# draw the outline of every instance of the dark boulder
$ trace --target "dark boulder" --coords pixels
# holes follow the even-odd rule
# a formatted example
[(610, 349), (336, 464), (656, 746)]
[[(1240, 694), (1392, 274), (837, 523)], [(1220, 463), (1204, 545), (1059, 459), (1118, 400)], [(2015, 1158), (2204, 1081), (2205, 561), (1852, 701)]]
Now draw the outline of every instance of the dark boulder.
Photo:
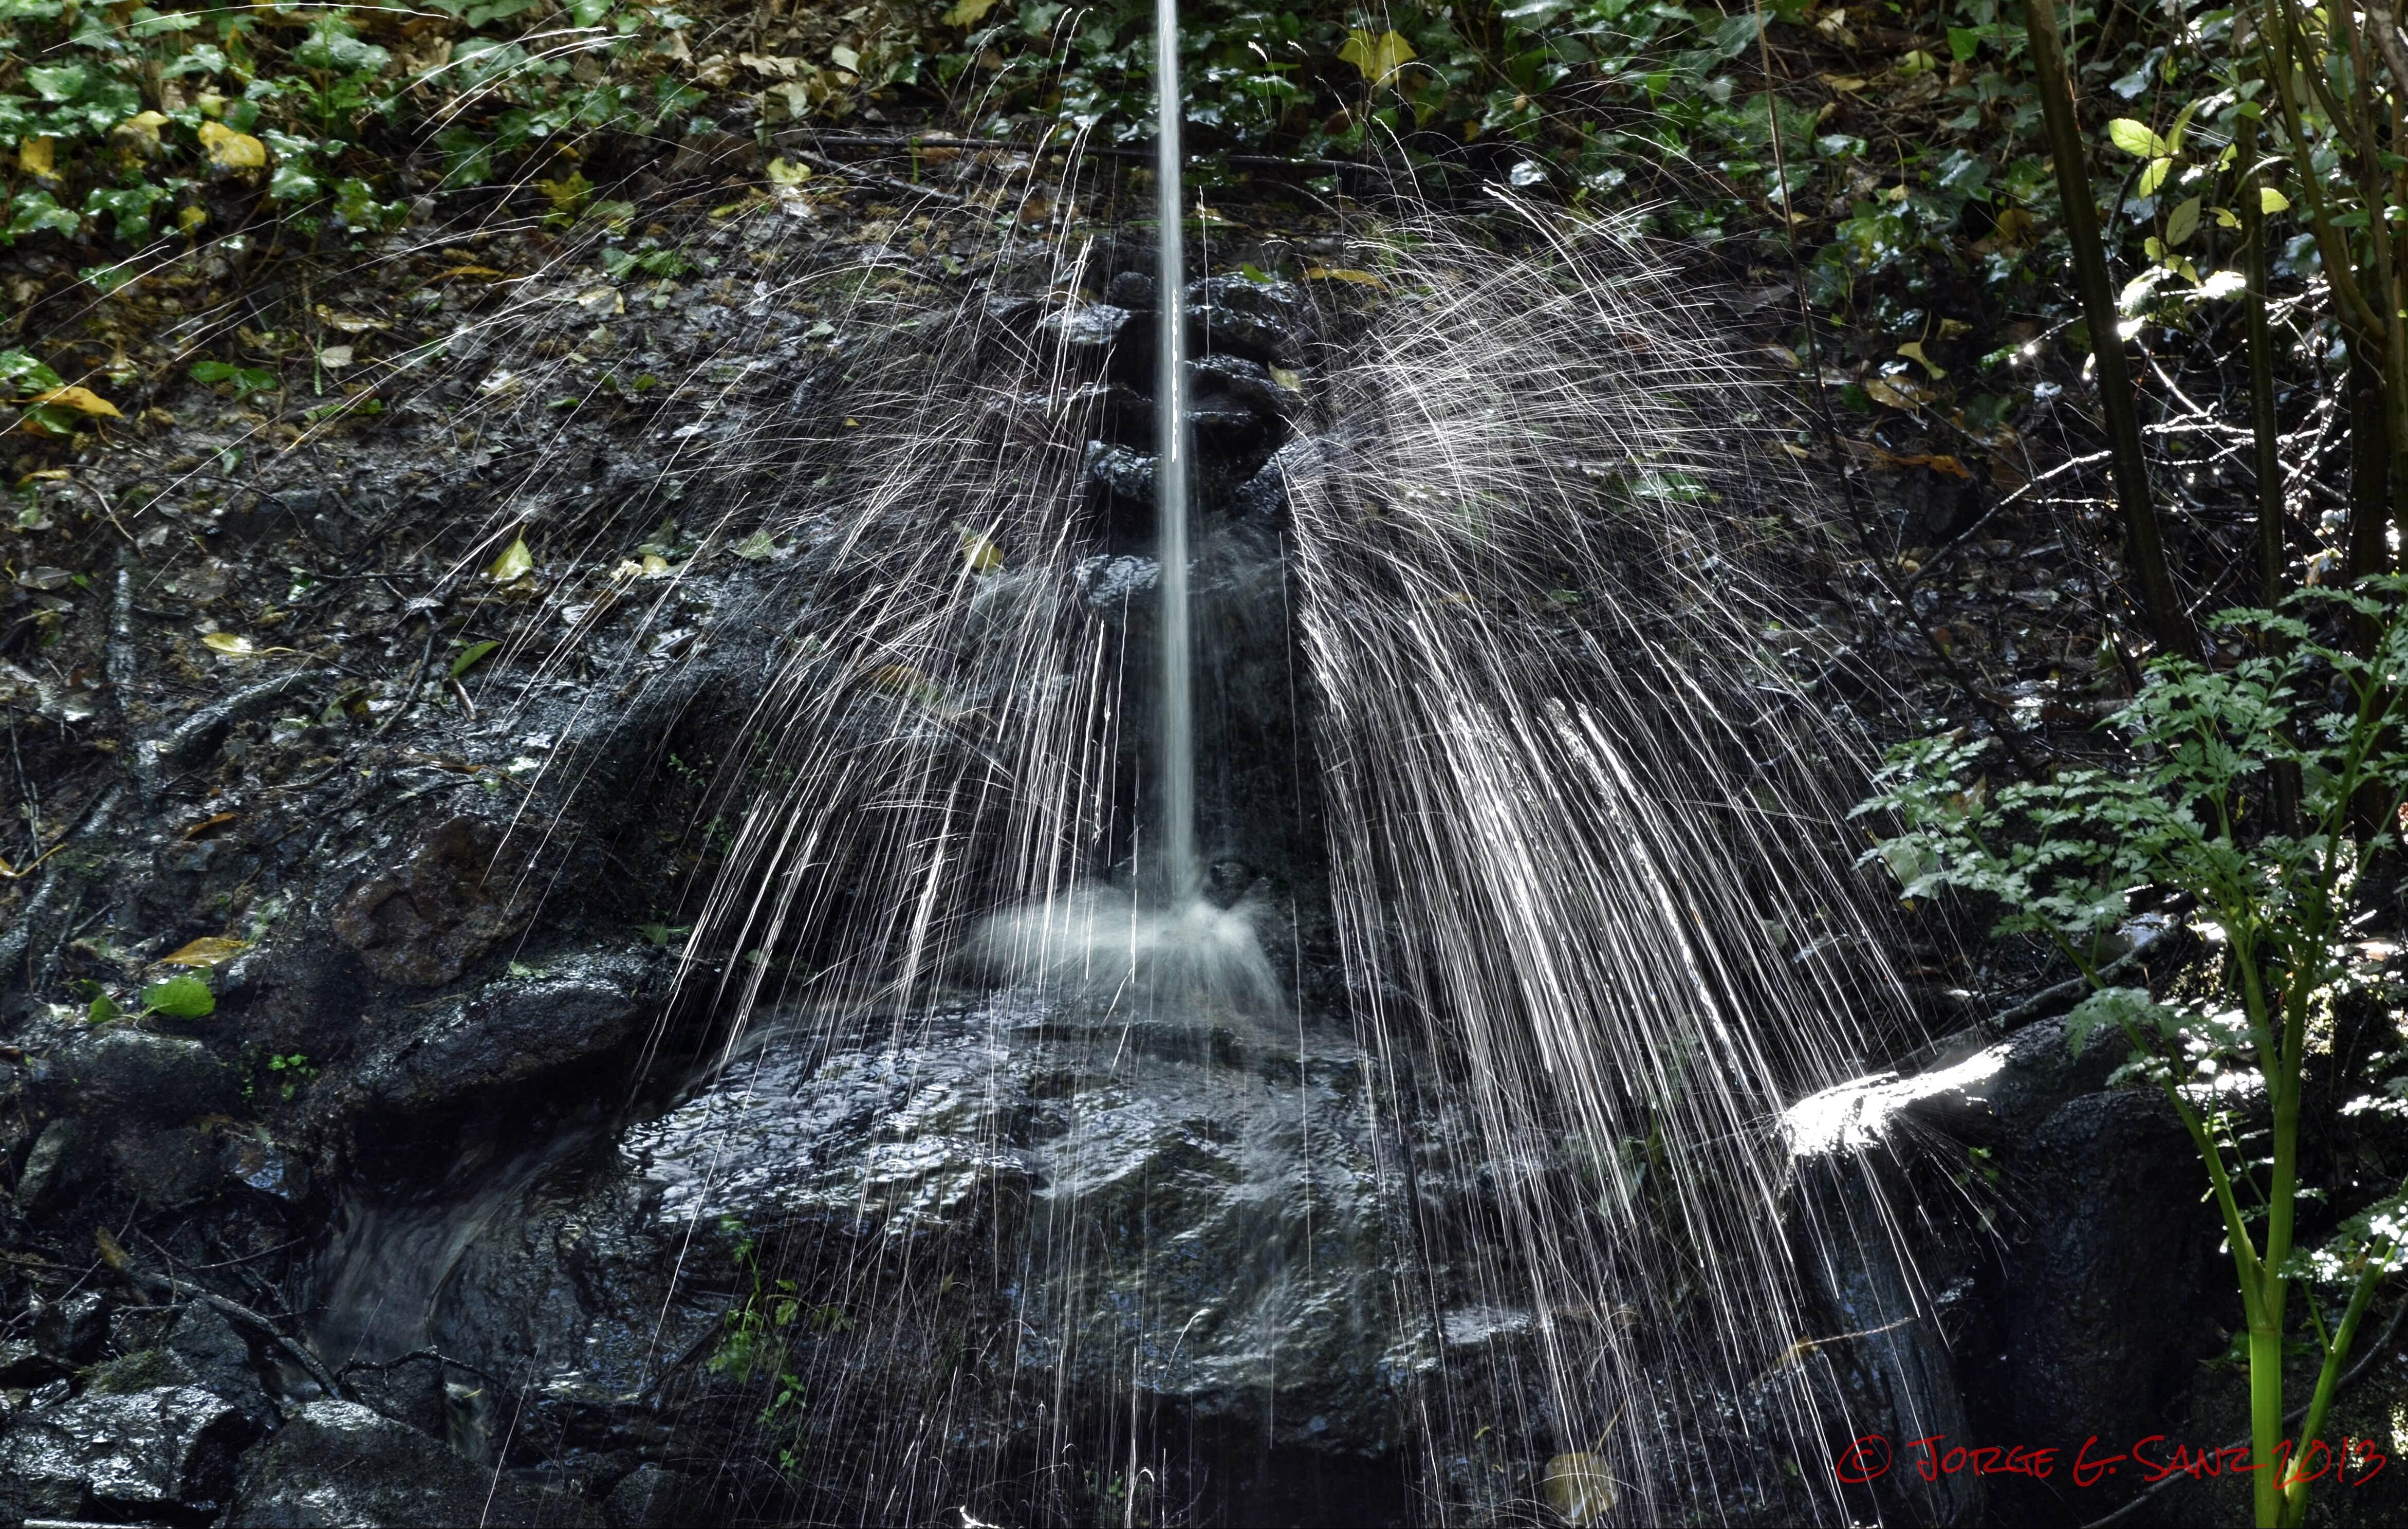
[(256, 1433), (255, 1426), (226, 1401), (193, 1386), (170, 1386), (122, 1393), (96, 1391), (17, 1416), (0, 1435), (0, 1522), (17, 1522), (28, 1518), (105, 1518), (121, 1521), (177, 1509), (209, 1515), (223, 1507), (234, 1479), (236, 1455)]
[(35, 1072), (36, 1088), (60, 1111), (119, 1123), (181, 1121), (199, 1115), (229, 1111), (237, 1101), (238, 1088), (235, 1075), (198, 1040), (152, 1032), (125, 1023), (73, 1039), (43, 1060)]
[(573, 1498), (533, 1492), (457, 1456), (430, 1437), (355, 1403), (323, 1400), (301, 1406), (271, 1440), (247, 1457), (227, 1529), (347, 1529), (353, 1525), (600, 1525), (603, 1518), (591, 1505)]
[(639, 951), (570, 959), (537, 976), (507, 978), (435, 1010), (412, 1030), (379, 1048), (358, 1068), (357, 1085), (366, 1094), (386, 1107), (412, 1111), (439, 1108), (526, 1083), (614, 1053), (635, 1038), (647, 1013), (639, 998), (652, 959)]

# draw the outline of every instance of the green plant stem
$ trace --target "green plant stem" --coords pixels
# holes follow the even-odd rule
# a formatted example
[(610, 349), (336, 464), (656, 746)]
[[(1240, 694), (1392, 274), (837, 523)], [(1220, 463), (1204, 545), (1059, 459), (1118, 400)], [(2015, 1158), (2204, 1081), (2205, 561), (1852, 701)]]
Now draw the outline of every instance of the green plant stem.
[(2129, 564), (2153, 631), (2165, 653), (2195, 657), (2200, 647), (2171, 579), (2142, 449), (2134, 391), (2119, 335), (2117, 310), (2103, 251), (2053, 0), (2025, 0), (2026, 30), (2090, 339)]
[[(2339, 1328), (2327, 1347), (2295, 1451), (2295, 1477), (2305, 1468), (2307, 1455), (2323, 1429), (2339, 1377), (2354, 1342), (2357, 1330), (2387, 1265), (2393, 1246), (2387, 1241), (2379, 1245), (2358, 1279)], [(2309, 1481), (2297, 1478), (2284, 1486), (2286, 1525), (2304, 1523)]]

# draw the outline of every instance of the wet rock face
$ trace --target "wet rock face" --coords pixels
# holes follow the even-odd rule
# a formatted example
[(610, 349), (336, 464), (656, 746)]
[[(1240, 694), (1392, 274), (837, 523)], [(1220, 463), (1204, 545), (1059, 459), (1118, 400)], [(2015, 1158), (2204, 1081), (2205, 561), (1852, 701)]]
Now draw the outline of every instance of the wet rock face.
[(357, 1073), (359, 1088), (383, 1106), (408, 1111), (424, 1111), (459, 1105), (613, 1053), (624, 1046), (649, 1013), (640, 998), (653, 962), (650, 954), (624, 952), (560, 959), (535, 976), (497, 980), (480, 991), (438, 1007), (423, 1022), (383, 1045), (364, 1060)]
[(343, 1529), (361, 1524), (600, 1525), (602, 1517), (591, 1505), (570, 1497), (531, 1491), (475, 1465), (426, 1435), (349, 1401), (323, 1400), (302, 1405), (268, 1442), (244, 1460), (241, 1486), (226, 1522), (230, 1529)]
[(503, 839), (496, 826), (478, 818), (458, 815), (437, 826), (418, 842), (400, 864), (365, 879), (346, 896), (332, 916), (335, 932), (380, 979), (408, 986), (437, 986), (452, 980), (523, 922), (533, 910), (534, 897), (518, 882), (519, 864), (497, 862)]
[(256, 1433), (255, 1425), (222, 1399), (188, 1384), (116, 1393), (90, 1391), (80, 1397), (32, 1408), (9, 1420), (0, 1437), (0, 1522), (34, 1518), (126, 1520), (159, 1515), (206, 1518), (222, 1508), (234, 1479), (236, 1457)]
[[(1031, 1009), (979, 1008), (876, 1019), (835, 1035), (808, 1026), (768, 1036), (687, 1100), (496, 1210), (451, 1271), (427, 1332), (448, 1356), (510, 1378), (520, 1446), (552, 1455), (639, 1449), (646, 1459), (794, 1457), (806, 1464), (750, 1483), (753, 1507), (782, 1500), (796, 1512), (844, 1513), (898, 1492), (925, 1508), (1014, 1500), (982, 1471), (1029, 1470), (1087, 1425), (1061, 1412), (1109, 1404), (1136, 1376), (1144, 1414), (1333, 1460), (1382, 1454), (1398, 1445), (1398, 1367), (1386, 1231), (1375, 1191), (1359, 1054), (1334, 1041), (1278, 1056), (1254, 1034), (1197, 1024), (1083, 1025)], [(907, 1468), (921, 1419), (935, 1414), (982, 1447)], [(756, 1385), (786, 1374), (817, 1401), (764, 1421)], [(802, 1291), (779, 1319), (771, 1292), (726, 1316), (726, 1291)]]

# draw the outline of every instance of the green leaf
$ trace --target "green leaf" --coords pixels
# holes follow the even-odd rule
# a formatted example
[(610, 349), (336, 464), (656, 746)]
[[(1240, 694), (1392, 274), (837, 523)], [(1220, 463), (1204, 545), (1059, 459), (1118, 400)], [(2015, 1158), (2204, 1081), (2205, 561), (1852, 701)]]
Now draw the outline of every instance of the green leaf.
[(238, 397), (258, 393), (276, 391), (280, 388), (280, 379), (275, 372), (213, 360), (194, 362), (188, 373), (194, 381), (209, 385), (231, 382), (236, 385)]
[(109, 1022), (122, 1017), (122, 1012), (106, 992), (96, 994), (91, 999), (87, 1012), (88, 1022), (95, 1026)]
[(450, 670), (451, 677), (456, 679), (500, 646), (497, 641), (485, 641), (472, 644), (464, 650), (453, 661)]
[(490, 577), (497, 584), (507, 584), (525, 576), (533, 570), (534, 563), (530, 551), (522, 536), (517, 538), (498, 555), (488, 570)]
[(2149, 159), (2166, 156), (2172, 152), (2171, 146), (2145, 124), (2136, 120), (2126, 118), (2112, 121), (2108, 127), (2109, 137), (2114, 146), (2138, 157)]
[(145, 1013), (156, 1013), (182, 1018), (198, 1018), (213, 1013), (215, 1006), (214, 997), (206, 981), (196, 975), (183, 974), (146, 987), (141, 995)]
[(2144, 196), (2152, 195), (2164, 181), (2176, 162), (2169, 156), (2153, 159), (2144, 169), (2138, 182), (2138, 195)]
[(33, 393), (59, 388), (64, 385), (59, 374), (33, 355), (17, 350), (0, 350), (0, 383), (7, 384), (18, 393)]
[(2180, 247), (2196, 232), (2201, 217), (2201, 198), (2193, 196), (2178, 204), (2169, 215), (2165, 241), (2169, 248)]

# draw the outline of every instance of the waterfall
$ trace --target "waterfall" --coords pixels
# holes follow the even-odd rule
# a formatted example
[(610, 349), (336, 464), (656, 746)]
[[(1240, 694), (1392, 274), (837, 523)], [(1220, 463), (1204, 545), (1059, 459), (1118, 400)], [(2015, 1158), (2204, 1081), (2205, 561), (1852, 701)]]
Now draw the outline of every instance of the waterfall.
[(1158, 450), (1155, 484), (1158, 508), (1162, 656), (1161, 796), (1168, 896), (1174, 905), (1200, 896), (1202, 881), (1196, 844), (1193, 653), (1188, 580), (1188, 460), (1182, 221), (1181, 100), (1176, 0), (1156, 0), (1157, 192), (1159, 211), (1157, 385)]

